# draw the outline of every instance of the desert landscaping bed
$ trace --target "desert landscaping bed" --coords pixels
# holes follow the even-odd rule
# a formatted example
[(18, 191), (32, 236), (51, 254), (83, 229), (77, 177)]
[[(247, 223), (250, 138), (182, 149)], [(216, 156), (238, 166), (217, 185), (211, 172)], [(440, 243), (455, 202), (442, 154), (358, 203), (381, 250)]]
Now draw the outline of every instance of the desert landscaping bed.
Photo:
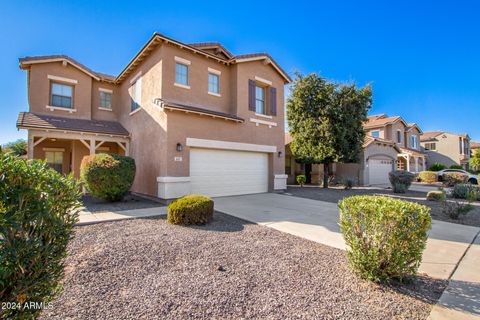
[(472, 202), (473, 210), (457, 219), (452, 219), (442, 211), (442, 205), (440, 202), (430, 201), (426, 201), (426, 192), (414, 191), (408, 191), (404, 194), (396, 194), (390, 189), (355, 188), (345, 191), (343, 187), (336, 187), (325, 189), (320, 187), (312, 186), (299, 187), (295, 186), (289, 186), (284, 194), (289, 195), (316, 200), (336, 203), (345, 197), (356, 195), (381, 195), (390, 196), (419, 203), (427, 206), (431, 208), (430, 213), (433, 219), (454, 223), (473, 226), (480, 227), (480, 202), (478, 201)]
[(161, 319), (222, 318), (234, 319), (245, 318), (280, 319), (290, 318), (355, 319), (426, 319), (433, 305), (442, 293), (446, 283), (426, 277), (421, 277), (407, 285), (380, 286), (359, 279), (348, 270), (345, 252), (215, 212), (214, 220), (206, 226), (184, 227), (168, 225), (165, 218), (131, 220), (76, 227), (75, 238), (70, 242), (63, 293), (53, 301), (53, 307), (42, 314), (43, 319)]
[(81, 197), (82, 202), (86, 209), (87, 210), (94, 213), (100, 212), (113, 211), (119, 211), (150, 208), (157, 207), (165, 206), (162, 203), (145, 198), (141, 197), (131, 194), (127, 194), (121, 201), (111, 202), (103, 200), (97, 199), (88, 194)]

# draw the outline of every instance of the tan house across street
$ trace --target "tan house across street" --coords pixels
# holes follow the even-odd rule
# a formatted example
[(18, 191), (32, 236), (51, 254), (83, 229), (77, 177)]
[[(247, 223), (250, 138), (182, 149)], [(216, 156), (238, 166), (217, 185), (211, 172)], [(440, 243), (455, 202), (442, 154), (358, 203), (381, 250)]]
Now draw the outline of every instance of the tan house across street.
[(449, 167), (453, 165), (461, 165), (464, 169), (468, 169), (468, 163), (470, 159), (471, 150), (470, 149), (470, 137), (466, 134), (457, 134), (440, 131), (433, 131), (429, 132), (425, 132), (421, 137), (421, 145), (428, 157), (428, 164), (429, 166), (435, 163), (439, 163)]
[(198, 193), (214, 196), (267, 192), (286, 188), (284, 134), (284, 85), (292, 81), (287, 73), (267, 53), (260, 53), (234, 56), (219, 43), (205, 43), (187, 44), (155, 33), (138, 53), (116, 77), (96, 72), (67, 56), (62, 55), (20, 58), (20, 68), (27, 71), (29, 111), (20, 113), (17, 128), (28, 130), (28, 158), (44, 159), (59, 172), (72, 173), (78, 178), (81, 160), (86, 155), (104, 152), (132, 156), (136, 162), (137, 170), (132, 192), (167, 199), (171, 199), (190, 193)]

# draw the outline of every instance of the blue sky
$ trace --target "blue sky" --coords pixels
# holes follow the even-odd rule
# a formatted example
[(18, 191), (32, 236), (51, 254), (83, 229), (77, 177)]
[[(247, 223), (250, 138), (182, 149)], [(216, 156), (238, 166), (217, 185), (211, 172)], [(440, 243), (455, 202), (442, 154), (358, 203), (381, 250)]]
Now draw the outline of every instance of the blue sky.
[(480, 5), (474, 1), (396, 1), (359, 1), (285, 1), (244, 3), (239, 2), (137, 1), (3, 1), (0, 5), (0, 94), (1, 98), (0, 144), (26, 136), (24, 131), (17, 131), (14, 125), (19, 111), (28, 111), (26, 73), (18, 68), (18, 57), (31, 55), (67, 54), (94, 70), (117, 75), (155, 31), (184, 42), (220, 41), (234, 54), (268, 51), (290, 74), (297, 70), (304, 73), (317, 72), (330, 79), (354, 81), (361, 85), (373, 83), (374, 105), (371, 113), (384, 113), (403, 116), (407, 122), (417, 122), (424, 131), (437, 130), (469, 133), (473, 139), (480, 140), (480, 27), (478, 20)]

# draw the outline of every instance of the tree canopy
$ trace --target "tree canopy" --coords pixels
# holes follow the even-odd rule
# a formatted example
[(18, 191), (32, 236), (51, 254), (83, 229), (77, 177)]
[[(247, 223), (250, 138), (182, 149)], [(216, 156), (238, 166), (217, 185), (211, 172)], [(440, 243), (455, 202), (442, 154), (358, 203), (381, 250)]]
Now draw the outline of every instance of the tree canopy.
[(470, 160), (469, 161), (469, 165), (477, 170), (480, 169), (480, 149), (476, 149), (474, 153)]
[(27, 153), (27, 141), (23, 139), (18, 139), (18, 140), (11, 142), (8, 143), (2, 146), (1, 150), (5, 153), (10, 153), (16, 156), (20, 156), (28, 154)]
[(290, 145), (293, 156), (301, 162), (308, 163), (324, 164), (324, 186), (327, 187), (328, 174), (327, 170), (328, 164), (336, 162), (350, 163), (359, 161), (359, 156), (362, 150), (365, 137), (363, 122), (367, 120), (367, 115), (372, 103), (372, 91), (369, 85), (359, 89), (354, 83), (348, 84), (329, 81), (317, 74), (313, 73), (305, 76), (298, 73), (290, 89), (290, 95), (287, 100), (287, 117), (290, 133), (293, 139)]

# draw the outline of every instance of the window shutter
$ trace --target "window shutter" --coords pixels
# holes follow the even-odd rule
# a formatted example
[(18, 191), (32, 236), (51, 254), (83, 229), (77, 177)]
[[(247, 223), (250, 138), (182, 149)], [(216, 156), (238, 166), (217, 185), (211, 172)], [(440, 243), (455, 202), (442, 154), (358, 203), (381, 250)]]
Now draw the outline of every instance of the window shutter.
[(256, 110), (255, 99), (255, 89), (256, 83), (254, 80), (250, 80), (249, 78), (249, 82), (248, 95), (249, 93), (248, 100), (248, 107), (249, 111), (254, 111)]
[(275, 116), (277, 115), (277, 109), (276, 92), (276, 88), (272, 87), (269, 88), (270, 94), (270, 105), (269, 112), (270, 110), (270, 115)]

